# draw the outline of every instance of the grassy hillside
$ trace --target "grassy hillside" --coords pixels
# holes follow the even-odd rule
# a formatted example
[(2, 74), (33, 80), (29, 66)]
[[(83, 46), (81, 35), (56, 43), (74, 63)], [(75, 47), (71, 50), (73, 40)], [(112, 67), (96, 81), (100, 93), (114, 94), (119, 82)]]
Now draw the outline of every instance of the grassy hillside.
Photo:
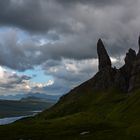
[(0, 137), (4, 140), (28, 139), (37, 140), (41, 140), (39, 139), (46, 140), (139, 140), (140, 138), (140, 92), (139, 90), (129, 94), (122, 93), (115, 90), (111, 90), (103, 92), (91, 92), (91, 90), (87, 91), (81, 90), (81, 93), (77, 93), (78, 89), (75, 94), (74, 90), (69, 93), (72, 93), (62, 97), (60, 101), (50, 109), (45, 111), (34, 118), (24, 119), (15, 123), (8, 125), (4, 126), (0, 126)]

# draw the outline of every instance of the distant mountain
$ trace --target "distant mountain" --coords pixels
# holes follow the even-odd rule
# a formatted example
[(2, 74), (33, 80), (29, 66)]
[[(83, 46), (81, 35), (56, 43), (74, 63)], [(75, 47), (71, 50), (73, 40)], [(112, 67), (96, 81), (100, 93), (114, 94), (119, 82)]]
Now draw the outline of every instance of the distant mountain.
[(52, 106), (55, 102), (49, 101), (49, 102), (39, 99), (41, 98), (33, 97), (26, 97), (28, 98), (24, 98), (19, 101), (9, 100), (0, 100), (0, 118), (7, 117), (20, 116), (33, 114), (35, 110), (36, 111), (41, 111)]
[(42, 93), (35, 93), (29, 92), (31, 93), (23, 94), (10, 95), (4, 96), (5, 95), (0, 95), (0, 99), (7, 100), (21, 100), (23, 98), (30, 97), (31, 96), (44, 99), (48, 100), (57, 101), (59, 99), (60, 95), (49, 95)]
[(49, 95), (42, 93), (31, 93), (33, 92), (26, 94), (25, 98), (26, 97), (30, 97), (31, 96), (39, 98), (48, 100), (57, 101), (60, 97), (62, 95)]
[(53, 99), (50, 99), (46, 98), (48, 99), (34, 96), (26, 96), (28, 97), (21, 98), (20, 101), (23, 102), (42, 102), (55, 103), (57, 101)]
[(0, 95), (0, 99), (5, 100), (19, 100), (25, 96), (25, 94), (17, 94), (15, 95)]

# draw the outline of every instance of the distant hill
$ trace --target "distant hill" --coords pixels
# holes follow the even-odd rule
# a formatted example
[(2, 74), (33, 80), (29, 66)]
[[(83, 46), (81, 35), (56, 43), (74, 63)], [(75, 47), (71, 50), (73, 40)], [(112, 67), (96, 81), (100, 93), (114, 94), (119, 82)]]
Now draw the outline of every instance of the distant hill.
[[(126, 55), (125, 60), (124, 66), (119, 69), (112, 67), (111, 61), (109, 56), (101, 39), (100, 38), (97, 44), (97, 49), (99, 60), (99, 71), (92, 78), (80, 85), (73, 89), (68, 93), (60, 98), (60, 99), (55, 105), (32, 118), (28, 118), (20, 120), (10, 125), (0, 127), (0, 137), (4, 140), (26, 139), (45, 140), (140, 140), (140, 47), (137, 55), (134, 50), (130, 49)], [(140, 46), (140, 37), (139, 39), (139, 48)]]
[(21, 94), (11, 95), (3, 96), (5, 95), (0, 95), (0, 99), (7, 100), (22, 100), (20, 99), (32, 96), (39, 98), (40, 98), (44, 99), (42, 98), (54, 101), (57, 101), (59, 99), (60, 95), (49, 95), (42, 93), (35, 93), (29, 92), (31, 93)]
[(30, 97), (31, 96), (39, 98), (48, 100), (57, 101), (60, 97), (62, 95), (49, 95), (42, 93), (33, 93), (31, 92), (25, 95), (27, 96), (24, 97)]
[(0, 100), (0, 118), (6, 117), (10, 117), (28, 115), (33, 114), (34, 111), (41, 111), (52, 106), (52, 105), (56, 103), (51, 100), (51, 101), (44, 100), (36, 97), (26, 97), (28, 98), (23, 98), (19, 101), (7, 100)]
[(21, 98), (20, 101), (23, 102), (44, 102), (53, 103), (57, 101), (53, 99), (50, 99), (46, 98), (48, 99), (34, 96), (26, 96), (28, 97)]

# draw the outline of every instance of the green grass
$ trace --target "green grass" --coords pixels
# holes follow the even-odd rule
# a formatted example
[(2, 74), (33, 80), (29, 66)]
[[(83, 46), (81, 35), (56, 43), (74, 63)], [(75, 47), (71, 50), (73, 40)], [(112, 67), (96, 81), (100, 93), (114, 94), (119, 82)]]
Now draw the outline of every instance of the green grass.
[[(15, 123), (8, 125), (4, 126), (0, 126), (0, 138), (3, 140), (16, 140), (23, 139), (28, 140), (26, 139), (39, 140), (139, 140), (140, 138), (140, 91), (136, 91), (128, 95), (128, 94), (123, 93), (113, 90), (98, 93), (94, 92), (89, 92), (85, 93), (82, 91), (80, 96), (74, 93), (67, 95), (60, 100), (56, 105), (33, 118), (24, 119)], [(85, 131), (90, 133), (85, 135), (81, 135), (80, 133)]]

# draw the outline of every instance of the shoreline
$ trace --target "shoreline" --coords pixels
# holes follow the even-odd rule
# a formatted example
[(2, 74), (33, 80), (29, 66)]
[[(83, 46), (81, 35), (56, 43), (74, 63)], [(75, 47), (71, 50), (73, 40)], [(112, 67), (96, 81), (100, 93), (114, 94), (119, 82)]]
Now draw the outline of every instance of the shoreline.
[(0, 118), (0, 126), (9, 124), (13, 123), (18, 120), (28, 117), (30, 117), (34, 116), (42, 111), (32, 111), (32, 114), (28, 115), (24, 115), (12, 117), (8, 117)]

